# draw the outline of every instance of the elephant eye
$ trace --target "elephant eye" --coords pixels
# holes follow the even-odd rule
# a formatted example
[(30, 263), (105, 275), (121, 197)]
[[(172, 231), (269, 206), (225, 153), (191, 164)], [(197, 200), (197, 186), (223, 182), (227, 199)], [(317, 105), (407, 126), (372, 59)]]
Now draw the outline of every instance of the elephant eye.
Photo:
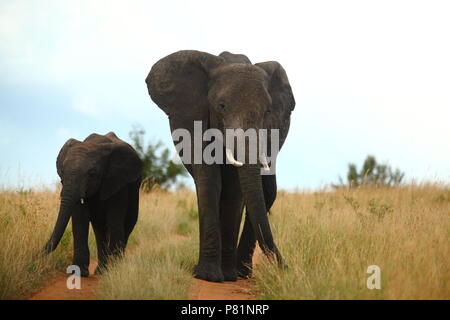
[(219, 103), (219, 105), (218, 103), (219, 109), (224, 110), (226, 107), (227, 106), (223, 103)]

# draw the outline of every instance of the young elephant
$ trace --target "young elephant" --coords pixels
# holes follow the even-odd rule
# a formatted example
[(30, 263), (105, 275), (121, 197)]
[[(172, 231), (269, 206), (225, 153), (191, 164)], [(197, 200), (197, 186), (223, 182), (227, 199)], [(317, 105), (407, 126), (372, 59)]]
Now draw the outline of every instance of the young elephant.
[(88, 244), (89, 220), (92, 224), (96, 239), (98, 254), (98, 265), (96, 273), (102, 272), (110, 256), (119, 256), (124, 252), (128, 238), (134, 227), (138, 216), (139, 190), (141, 179), (142, 162), (134, 149), (128, 144), (117, 137), (112, 131), (105, 135), (91, 134), (82, 142), (70, 138), (61, 149), (57, 158), (57, 171), (62, 183), (61, 200), (58, 218), (52, 234), (44, 249), (48, 254), (57, 247), (71, 216), (74, 248), (73, 263), (81, 268), (81, 276), (87, 277), (89, 273), (88, 268), (90, 258)]

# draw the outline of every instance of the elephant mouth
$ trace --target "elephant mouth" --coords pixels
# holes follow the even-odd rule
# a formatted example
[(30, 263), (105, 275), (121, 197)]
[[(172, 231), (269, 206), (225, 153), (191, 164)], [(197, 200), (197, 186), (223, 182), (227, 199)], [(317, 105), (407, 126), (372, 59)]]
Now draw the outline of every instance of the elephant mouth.
[[(226, 156), (229, 163), (236, 167), (242, 167), (243, 165), (243, 163), (239, 161), (234, 158), (233, 152), (230, 148), (226, 148)], [(259, 156), (259, 162), (260, 162), (262, 166), (264, 171), (269, 172), (270, 170), (270, 168), (266, 157), (264, 153), (261, 153)]]
[(261, 153), (259, 159), (262, 166), (265, 172), (269, 172), (270, 170), (270, 168), (266, 157), (264, 153)]
[(233, 152), (230, 148), (226, 148), (226, 156), (229, 163), (236, 167), (242, 167), (243, 165), (243, 163), (239, 161), (237, 161), (234, 157)]

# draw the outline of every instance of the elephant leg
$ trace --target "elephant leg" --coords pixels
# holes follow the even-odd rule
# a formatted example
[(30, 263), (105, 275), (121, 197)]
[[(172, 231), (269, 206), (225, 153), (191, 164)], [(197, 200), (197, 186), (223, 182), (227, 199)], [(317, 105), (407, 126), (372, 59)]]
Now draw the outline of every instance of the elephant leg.
[(199, 217), (200, 241), (200, 251), (198, 263), (194, 271), (195, 277), (201, 279), (209, 281), (220, 282), (224, 281), (221, 265), (221, 243), (219, 213), (219, 206), (221, 187), (221, 178), (220, 167), (216, 165), (193, 165), (193, 173), (197, 194)]
[(124, 251), (127, 244), (130, 235), (136, 223), (138, 218), (139, 204), (139, 190), (141, 181), (139, 180), (129, 185), (128, 201), (129, 201), (127, 214), (125, 218), (125, 238)]
[(89, 205), (91, 222), (94, 232), (96, 240), (98, 264), (94, 274), (101, 274), (107, 265), (108, 249), (107, 237), (106, 220), (106, 214), (105, 203), (98, 198), (100, 197), (96, 197), (91, 201)]
[(73, 265), (77, 265), (80, 269), (80, 273), (82, 277), (89, 277), (89, 272), (90, 254), (88, 245), (89, 223), (89, 211), (86, 206), (77, 205), (77, 209), (75, 209), (72, 218), (73, 245), (74, 245)]
[(107, 264), (108, 250), (108, 246), (106, 232), (106, 228), (104, 224), (94, 223), (95, 222), (92, 223), (95, 235), (97, 247), (98, 265), (95, 271), (96, 274), (101, 274), (106, 268)]
[(242, 215), (243, 207), (243, 202), (240, 187), (239, 179), (236, 168), (230, 165), (224, 165), (222, 168), (222, 190), (220, 200), (220, 219), (222, 248), (222, 273), (223, 271), (225, 281), (237, 281), (236, 260), (237, 242)]
[(108, 255), (114, 258), (121, 256), (123, 254), (125, 243), (125, 218), (128, 208), (128, 187), (124, 187), (118, 192), (109, 199), (107, 201), (106, 223), (107, 229)]
[[(254, 252), (256, 245), (256, 237), (250, 220), (246, 212), (244, 226), (239, 242), (237, 257), (237, 268), (238, 276), (244, 278), (251, 277), (252, 271), (252, 260)], [(262, 177), (262, 182), (263, 188), (266, 207), (268, 212), (270, 210), (276, 198), (277, 188), (276, 179), (276, 175), (266, 175)]]

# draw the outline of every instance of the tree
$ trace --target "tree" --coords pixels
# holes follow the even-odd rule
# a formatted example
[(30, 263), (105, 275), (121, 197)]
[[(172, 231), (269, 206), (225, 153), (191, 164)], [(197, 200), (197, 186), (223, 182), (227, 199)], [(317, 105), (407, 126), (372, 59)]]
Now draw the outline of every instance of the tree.
[(359, 173), (356, 165), (352, 163), (348, 164), (347, 183), (344, 183), (341, 177), (339, 179), (341, 184), (334, 187), (340, 187), (344, 186), (355, 187), (366, 185), (375, 186), (394, 186), (400, 184), (404, 177), (404, 173), (399, 169), (392, 169), (388, 164), (378, 164), (374, 156), (369, 155), (365, 160)]
[(158, 186), (163, 189), (168, 189), (177, 184), (177, 180), (179, 177), (186, 176), (187, 172), (183, 166), (183, 165), (174, 163), (170, 158), (170, 152), (168, 148), (164, 147), (163, 143), (159, 141), (155, 144), (149, 143), (146, 145), (144, 141), (145, 131), (142, 127), (135, 125), (129, 135), (133, 146), (137, 152), (140, 158), (143, 162), (142, 181), (142, 190), (150, 192), (154, 186)]

